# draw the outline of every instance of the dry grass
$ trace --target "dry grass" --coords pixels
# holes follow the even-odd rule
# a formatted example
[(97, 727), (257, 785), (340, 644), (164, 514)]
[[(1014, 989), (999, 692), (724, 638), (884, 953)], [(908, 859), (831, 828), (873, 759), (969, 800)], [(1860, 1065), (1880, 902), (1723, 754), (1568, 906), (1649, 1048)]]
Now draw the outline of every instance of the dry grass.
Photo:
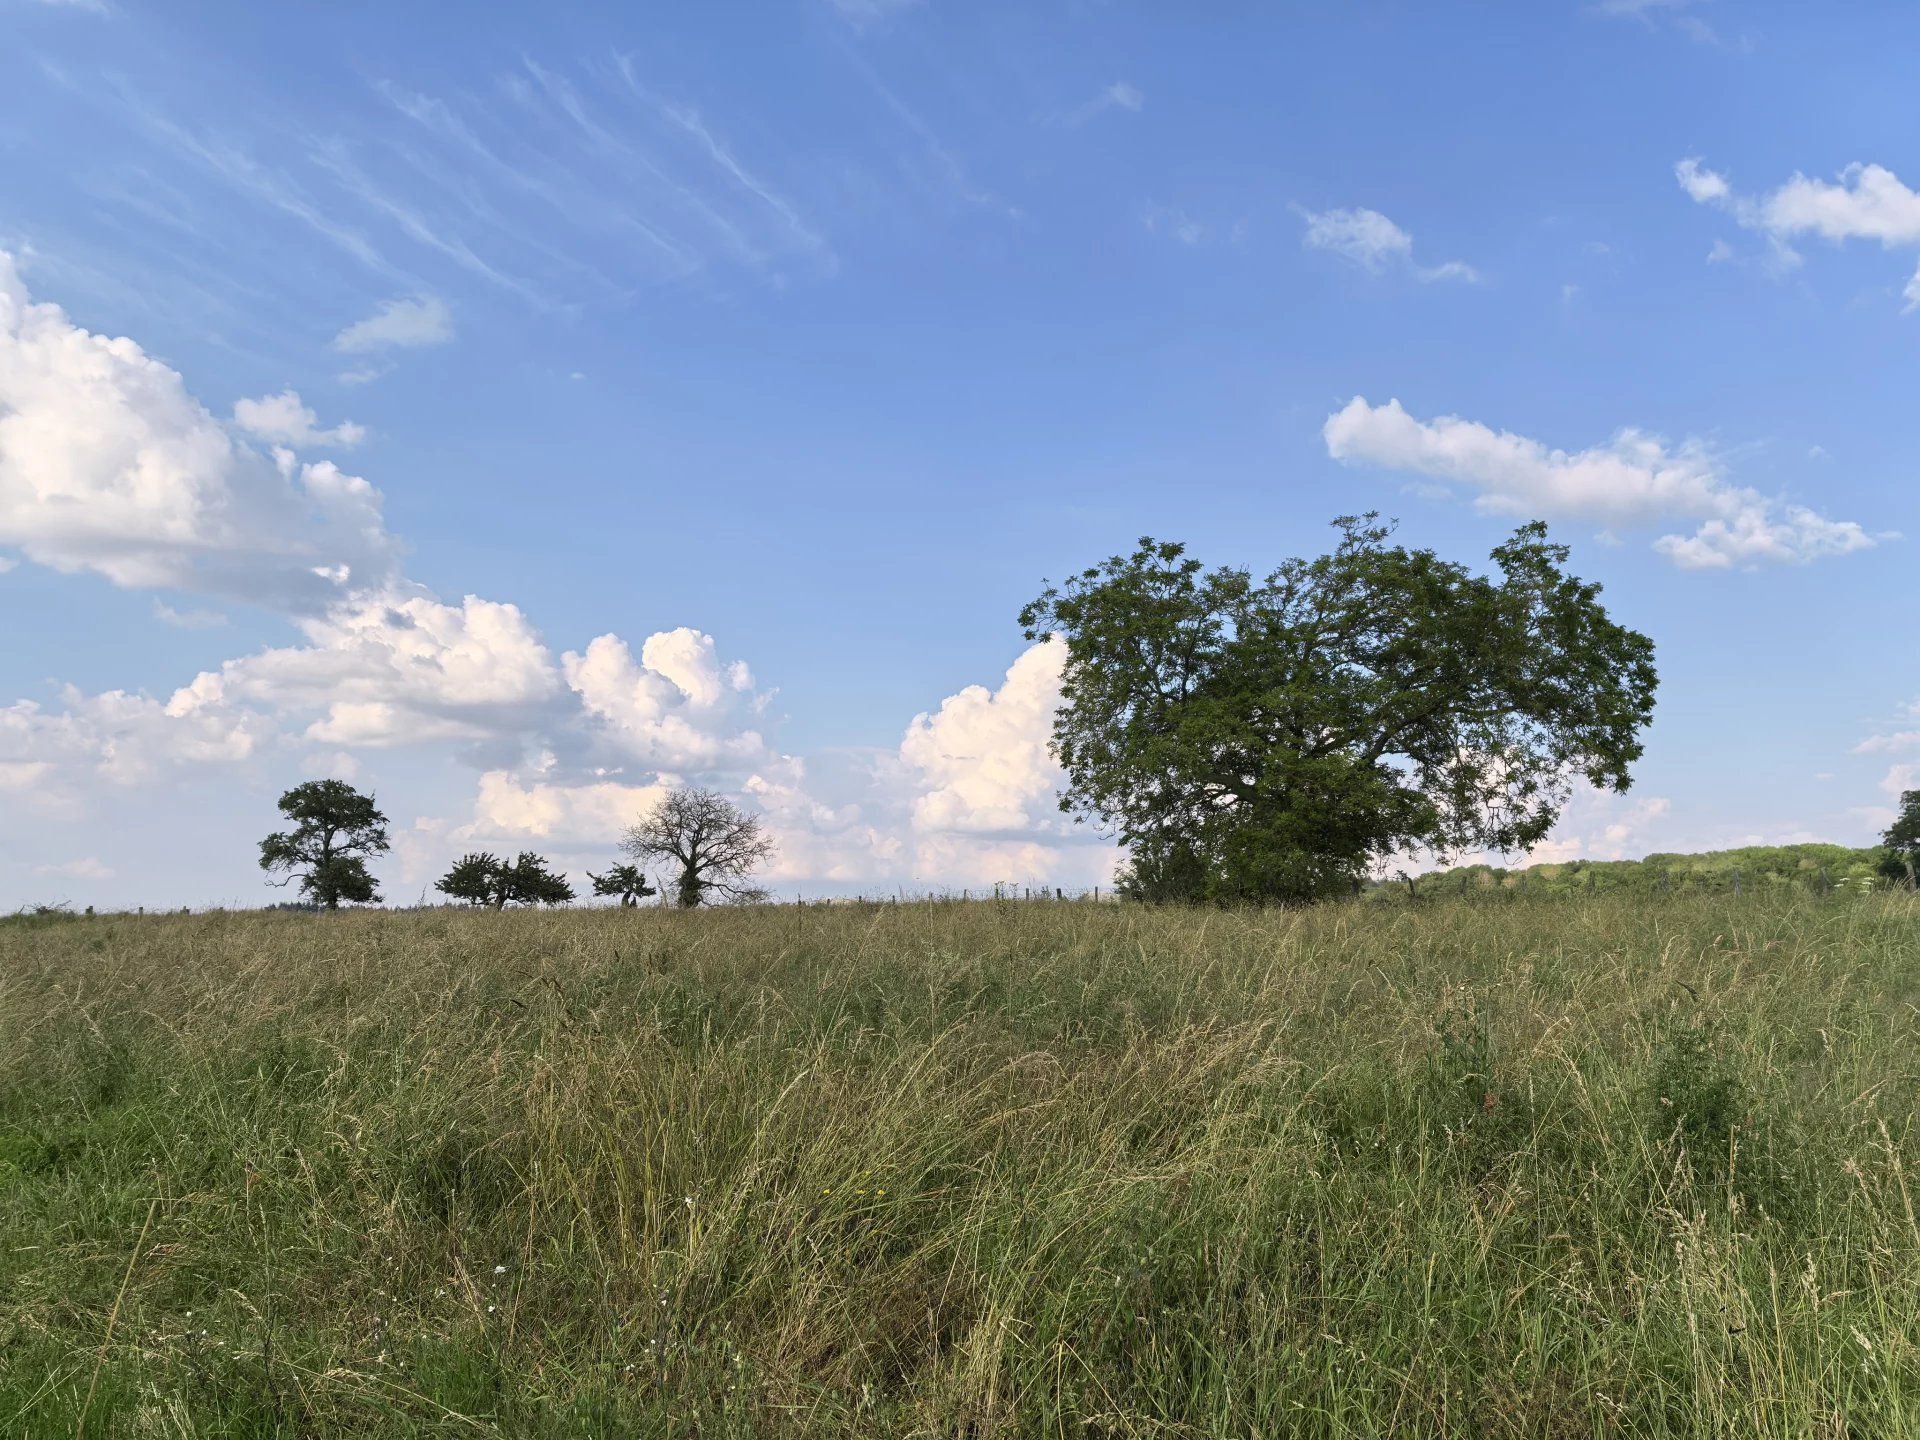
[(1920, 1229), (1914, 1214), (1920, 907), (1911, 898), (1597, 899), (1334, 907), (1303, 914), (1173, 913), (1067, 904), (496, 914), (227, 915), (0, 924), (0, 1436), (118, 1436), (1567, 1436), (1910, 1437), (1920, 1431)]

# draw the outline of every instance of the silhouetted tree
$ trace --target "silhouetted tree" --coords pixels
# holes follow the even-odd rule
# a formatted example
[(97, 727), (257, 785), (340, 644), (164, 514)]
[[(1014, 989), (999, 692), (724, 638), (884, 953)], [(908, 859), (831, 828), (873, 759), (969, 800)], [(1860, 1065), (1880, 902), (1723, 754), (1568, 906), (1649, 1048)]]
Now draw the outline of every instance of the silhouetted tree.
[(769, 858), (776, 848), (759, 821), (722, 796), (700, 788), (684, 787), (669, 792), (652, 814), (625, 832), (620, 848), (639, 868), (662, 860), (676, 866), (675, 900), (684, 909), (698, 906), (716, 894), (736, 903), (766, 899), (766, 891), (745, 883), (745, 877)]
[(340, 780), (320, 780), (298, 785), (281, 795), (277, 808), (294, 823), (292, 830), (269, 835), (261, 842), (259, 864), (268, 873), (286, 872), (286, 878), (268, 883), (285, 885), (297, 879), (302, 893), (311, 901), (332, 911), (343, 901), (370, 903), (380, 900), (376, 884), (365, 866), (368, 858), (388, 851), (387, 819), (376, 807), (373, 799)]
[(563, 875), (552, 872), (544, 858), (532, 852), (522, 852), (511, 865), (488, 853), (464, 855), (436, 885), (437, 889), (455, 899), (500, 910), (509, 904), (566, 904), (575, 898), (574, 891)]
[(1892, 826), (1885, 832), (1882, 842), (1888, 852), (1881, 866), (1882, 872), (1890, 878), (1911, 888), (1920, 883), (1920, 789), (1902, 793), (1900, 811)]
[(601, 896), (619, 896), (622, 908), (637, 906), (640, 900), (658, 893), (638, 866), (630, 864), (622, 865), (616, 864), (600, 875), (589, 873), (594, 893)]

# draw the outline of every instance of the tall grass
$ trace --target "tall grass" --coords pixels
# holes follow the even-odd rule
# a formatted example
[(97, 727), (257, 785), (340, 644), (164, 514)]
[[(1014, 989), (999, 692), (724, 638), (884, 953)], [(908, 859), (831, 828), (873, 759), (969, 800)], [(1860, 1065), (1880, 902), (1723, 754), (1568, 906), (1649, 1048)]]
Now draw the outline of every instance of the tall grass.
[(1256, 913), (986, 903), (822, 909), (77, 919), (0, 927), (0, 1436), (191, 1436), (1549, 1436), (1905, 1437), (1920, 1434), (1919, 904), (1909, 897), (1599, 897)]

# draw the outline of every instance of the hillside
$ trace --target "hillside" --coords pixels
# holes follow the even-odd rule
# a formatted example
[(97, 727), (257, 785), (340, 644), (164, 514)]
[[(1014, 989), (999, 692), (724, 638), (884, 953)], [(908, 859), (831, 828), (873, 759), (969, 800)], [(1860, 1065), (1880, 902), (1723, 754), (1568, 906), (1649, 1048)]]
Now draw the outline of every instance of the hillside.
[(1778, 889), (1234, 913), (983, 902), (834, 908), (58, 918), (0, 929), (0, 1432), (13, 1437), (131, 1436), (1164, 1437), (1908, 1436), (1920, 1432), (1920, 1240), (1908, 1195), (1920, 1161), (1911, 1085), (1920, 1033), (1920, 900)]
[[(1886, 886), (1878, 870), (1883, 851), (1877, 848), (1851, 848), (1833, 844), (1811, 843), (1781, 846), (1759, 846), (1690, 854), (1656, 853), (1634, 861), (1572, 861), (1501, 868), (1482, 864), (1444, 869), (1416, 878), (1421, 893), (1449, 894), (1522, 889), (1543, 894), (1616, 890), (1702, 893), (1783, 887), (1824, 891), (1836, 889), (1870, 890)], [(1381, 882), (1389, 888), (1402, 882)]]

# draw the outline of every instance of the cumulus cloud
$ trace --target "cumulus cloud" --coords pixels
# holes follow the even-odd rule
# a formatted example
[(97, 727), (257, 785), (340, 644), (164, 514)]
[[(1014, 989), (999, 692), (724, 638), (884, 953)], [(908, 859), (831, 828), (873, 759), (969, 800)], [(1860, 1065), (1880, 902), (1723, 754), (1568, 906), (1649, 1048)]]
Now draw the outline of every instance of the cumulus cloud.
[(1030, 647), (1009, 667), (998, 689), (973, 684), (946, 698), (936, 710), (915, 716), (902, 740), (897, 759), (907, 794), (913, 873), (947, 884), (1033, 883), (1077, 887), (1110, 882), (1119, 854), (1110, 841), (1060, 815), (1055, 799), (1066, 778), (1051, 753), (1052, 720), (1060, 702), (1065, 644), (1046, 639)]
[(68, 807), (94, 781), (122, 787), (150, 784), (183, 767), (241, 762), (253, 756), (272, 733), (271, 723), (264, 716), (225, 705), (195, 703), (185, 690), (164, 701), (119, 690), (90, 695), (67, 685), (53, 708), (26, 699), (0, 709), (0, 789), (48, 808)]
[(419, 348), (447, 343), (455, 336), (451, 312), (444, 301), (436, 297), (390, 299), (382, 303), (372, 315), (347, 326), (336, 335), (332, 343), (334, 349), (343, 353), (358, 354), (398, 348)]
[(376, 748), (434, 741), (509, 743), (537, 729), (560, 690), (558, 671), (536, 630), (516, 606), (470, 596), (453, 606), (424, 595), (392, 595), (367, 598), (302, 623), (308, 645), (267, 649), (204, 674), (182, 692), (183, 705), (251, 704), (287, 717), (315, 716), (303, 732), (306, 739), (321, 744)]
[(1550, 448), (1536, 440), (1452, 416), (1425, 423), (1408, 414), (1396, 399), (1378, 407), (1358, 396), (1327, 419), (1322, 431), (1330, 456), (1344, 463), (1373, 465), (1475, 487), (1477, 507), (1487, 512), (1594, 522), (1609, 529), (1644, 529), (1683, 520), (1697, 525), (1691, 534), (1669, 533), (1656, 540), (1654, 548), (1685, 569), (1714, 569), (1770, 563), (1801, 563), (1869, 548), (1878, 540), (1855, 522), (1830, 520), (1807, 507), (1783, 502), (1729, 481), (1718, 458), (1694, 440), (1675, 446), (1642, 431), (1623, 429), (1606, 445), (1573, 452)]
[[(1815, 236), (1836, 244), (1856, 238), (1877, 242), (1886, 250), (1920, 250), (1920, 196), (1883, 165), (1857, 163), (1847, 166), (1833, 182), (1796, 173), (1776, 190), (1756, 197), (1739, 194), (1725, 175), (1707, 168), (1700, 159), (1689, 157), (1676, 164), (1676, 179), (1691, 200), (1725, 210), (1740, 226), (1766, 236), (1776, 269), (1797, 265), (1801, 258), (1790, 243), (1801, 236)], [(1903, 289), (1904, 308), (1909, 311), (1920, 305), (1920, 272), (1918, 268)]]
[(916, 830), (939, 832), (1004, 832), (1050, 828), (1058, 816), (1054, 798), (1065, 779), (1050, 750), (1051, 726), (1059, 702), (1065, 644), (1046, 640), (1031, 647), (1011, 665), (998, 691), (972, 684), (946, 699), (936, 711), (915, 716), (901, 744), (900, 755), (920, 787), (911, 809)]
[(630, 758), (664, 770), (701, 773), (748, 768), (768, 753), (761, 734), (744, 723), (759, 705), (750, 671), (741, 661), (722, 666), (712, 636), (684, 627), (648, 637), (637, 663), (627, 643), (612, 633), (596, 637), (582, 653), (567, 652), (562, 661), (567, 682), (587, 710)]
[(1481, 277), (1472, 266), (1457, 260), (1426, 267), (1414, 261), (1412, 236), (1382, 213), (1365, 208), (1301, 211), (1306, 223), (1303, 239), (1305, 247), (1334, 253), (1375, 274), (1394, 268), (1424, 282), (1441, 281), (1477, 282)]
[(615, 781), (560, 784), (498, 770), (481, 775), (472, 818), (452, 833), (465, 841), (496, 839), (518, 841), (536, 838), (570, 846), (589, 845), (609, 847), (620, 834), (656, 807), (671, 787), (656, 783), (638, 785)]
[(331, 428), (320, 427), (316, 412), (304, 404), (296, 391), (290, 388), (276, 395), (237, 401), (234, 407), (233, 420), (238, 427), (256, 438), (272, 444), (290, 446), (331, 446), (350, 448), (366, 438), (365, 428), (349, 420)]
[(0, 542), (55, 570), (95, 572), (121, 585), (214, 593), (293, 612), (312, 613), (353, 589), (382, 583), (394, 574), (397, 548), (384, 526), (378, 491), (329, 463), (302, 465), (288, 451), (269, 458), (238, 440), (188, 393), (180, 376), (129, 339), (95, 335), (73, 324), (57, 305), (32, 302), (12, 257), (0, 251)]

